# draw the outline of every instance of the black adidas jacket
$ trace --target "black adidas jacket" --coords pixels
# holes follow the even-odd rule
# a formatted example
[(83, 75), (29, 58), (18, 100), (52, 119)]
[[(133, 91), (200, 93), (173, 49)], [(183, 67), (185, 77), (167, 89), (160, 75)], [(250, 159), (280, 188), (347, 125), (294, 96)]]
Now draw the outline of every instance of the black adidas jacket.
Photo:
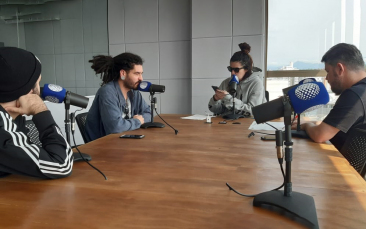
[(0, 175), (13, 174), (18, 174), (51, 179), (62, 178), (70, 175), (72, 170), (73, 162), (73, 153), (69, 145), (63, 136), (59, 128), (51, 115), (50, 111), (44, 111), (33, 116), (33, 121), (39, 132), (39, 138), (42, 144), (42, 148), (30, 142), (27, 136), (28, 129), (25, 126), (25, 118), (19, 115), (14, 121), (1, 105), (0, 107)]

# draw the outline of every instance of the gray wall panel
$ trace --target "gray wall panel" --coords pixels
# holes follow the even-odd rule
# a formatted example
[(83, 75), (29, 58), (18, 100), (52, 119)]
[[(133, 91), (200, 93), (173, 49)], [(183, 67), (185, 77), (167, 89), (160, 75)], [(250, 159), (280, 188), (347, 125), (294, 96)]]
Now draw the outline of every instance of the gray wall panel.
[(232, 53), (235, 53), (236, 51), (240, 51), (240, 49), (238, 45), (240, 43), (246, 42), (247, 43), (251, 46), (251, 50), (250, 55), (251, 55), (253, 59), (254, 65), (262, 69), (263, 71), (264, 67), (264, 58), (263, 41), (264, 43), (263, 35), (259, 35), (255, 36), (241, 36), (233, 37), (233, 48)]
[(108, 23), (109, 41), (109, 45), (118, 44), (124, 43), (124, 0), (109, 0), (108, 7)]
[[(5, 24), (1, 19), (0, 22), (0, 41), (4, 43), (4, 46), (11, 47), (18, 47), (18, 39), (17, 28), (16, 24)], [(25, 49), (26, 49), (25, 37), (24, 32), (25, 34), (24, 24), (19, 24), (19, 47)]]
[(85, 44), (84, 43), (86, 53), (103, 53), (108, 52), (108, 28), (107, 5), (107, 0), (99, 1), (101, 0), (83, 0), (83, 36)]
[(210, 99), (214, 94), (214, 92), (211, 86), (219, 86), (221, 82), (226, 78), (224, 77), (225, 78), (217, 79), (192, 79), (192, 113), (195, 114), (200, 114), (211, 113), (208, 108), (208, 103)]
[(125, 8), (125, 43), (151, 42), (158, 42), (158, 4), (157, 0), (125, 0), (124, 4)]
[(173, 42), (160, 42), (159, 52), (160, 54), (160, 79), (178, 79), (191, 78), (191, 41), (177, 41)]
[(27, 50), (38, 54), (54, 54), (53, 30), (52, 26), (52, 22), (48, 21), (44, 22), (27, 23), (25, 27), (26, 40), (26, 44)]
[(191, 79), (169, 79), (165, 80), (161, 80), (160, 83), (166, 86), (166, 91), (160, 95), (161, 97), (161, 113), (166, 114), (191, 114), (191, 96), (192, 92), (191, 83)]
[(232, 36), (232, 0), (192, 0), (192, 38), (212, 37), (225, 36)]
[(109, 45), (109, 55), (111, 55), (113, 57), (122, 53), (125, 52), (126, 46), (125, 48), (125, 44), (117, 44), (113, 45)]
[(143, 65), (143, 69), (144, 73), (143, 76), (144, 80), (159, 79), (159, 44), (157, 43), (140, 43), (138, 44), (126, 44), (126, 52), (131, 52), (140, 56), (141, 56), (144, 61)]
[[(60, 54), (62, 53), (61, 34), (61, 21), (52, 21), (53, 37), (52, 35), (54, 46), (54, 53), (56, 54)], [(39, 36), (38, 34), (37, 36)]]
[(231, 37), (220, 37), (216, 38), (210, 38), (192, 39), (192, 78), (196, 79), (209, 78), (221, 78), (226, 77), (230, 75), (226, 67), (228, 66), (231, 55), (232, 40)]
[(190, 40), (191, 36), (191, 0), (159, 0), (159, 41), (169, 41)]
[(42, 86), (46, 83), (51, 83), (56, 84), (55, 65), (55, 55), (51, 54), (52, 55), (34, 54), (38, 57), (42, 64), (42, 73), (41, 71), (42, 78), (40, 84)]
[(83, 1), (88, 1), (90, 0), (85, 0), (81, 1), (77, 0), (79, 1), (72, 1), (52, 2), (52, 3), (45, 5), (48, 6), (49, 10), (53, 10), (57, 12), (59, 12), (60, 18), (65, 19), (81, 19), (82, 17), (82, 7)]
[(60, 27), (61, 25), (61, 53), (65, 54), (74, 53), (84, 53), (83, 34), (82, 23), (80, 19), (68, 19), (66, 20), (61, 20)]
[(240, 35), (252, 35), (263, 34), (265, 24), (263, 20), (264, 16), (264, 7), (265, 5), (264, 0), (233, 0), (233, 36)]

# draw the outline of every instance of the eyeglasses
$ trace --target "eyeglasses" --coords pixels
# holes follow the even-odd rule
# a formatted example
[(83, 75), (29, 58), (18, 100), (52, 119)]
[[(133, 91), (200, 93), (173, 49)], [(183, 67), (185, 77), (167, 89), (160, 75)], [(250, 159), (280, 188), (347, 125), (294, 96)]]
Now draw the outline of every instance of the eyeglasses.
[(237, 73), (241, 70), (239, 69), (244, 69), (244, 67), (238, 68), (233, 68), (230, 66), (227, 67), (227, 68), (229, 72), (235, 71), (233, 72)]

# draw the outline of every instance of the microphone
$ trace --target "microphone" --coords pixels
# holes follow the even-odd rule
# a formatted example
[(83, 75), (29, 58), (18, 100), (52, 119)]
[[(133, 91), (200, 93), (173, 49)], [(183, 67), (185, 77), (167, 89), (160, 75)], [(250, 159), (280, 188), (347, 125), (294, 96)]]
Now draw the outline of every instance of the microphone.
[(228, 92), (232, 95), (236, 92), (237, 88), (237, 86), (239, 83), (238, 77), (236, 75), (232, 75), (232, 77), (230, 81), (229, 80), (228, 88)]
[(72, 92), (68, 91), (62, 87), (54, 84), (45, 84), (42, 92), (41, 97), (45, 100), (49, 101), (53, 103), (61, 103), (65, 101), (69, 101), (70, 105), (72, 105), (83, 108), (86, 108), (88, 104), (89, 100), (89, 98), (76, 94)]
[(139, 91), (155, 93), (156, 92), (161, 92), (161, 93), (165, 92), (165, 86), (163, 85), (159, 85), (151, 84), (150, 82), (146, 81), (141, 81), (140, 85), (139, 83), (138, 89)]
[(291, 88), (286, 95), (279, 98), (252, 108), (252, 112), (255, 120), (258, 124), (282, 117), (284, 117), (284, 100), (284, 96), (289, 98), (292, 107), (295, 113), (299, 114), (305, 112), (312, 111), (329, 102), (329, 95), (323, 83), (312, 81), (308, 83), (303, 83)]

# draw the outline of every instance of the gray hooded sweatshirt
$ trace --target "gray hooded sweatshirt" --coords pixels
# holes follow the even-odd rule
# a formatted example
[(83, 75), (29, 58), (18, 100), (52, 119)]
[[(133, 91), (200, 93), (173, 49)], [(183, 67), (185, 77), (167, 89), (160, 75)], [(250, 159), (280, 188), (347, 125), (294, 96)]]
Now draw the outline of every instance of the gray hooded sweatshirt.
[[(266, 102), (265, 95), (265, 91), (262, 79), (262, 73), (257, 72), (253, 72), (251, 76), (246, 79), (239, 82), (235, 99), (235, 113), (245, 115), (243, 116), (248, 116), (252, 115), (252, 107), (259, 105)], [(210, 111), (216, 114), (220, 115), (233, 114), (233, 97), (229, 94), (222, 99), (217, 101), (216, 102), (212, 96), (208, 105)], [(223, 81), (219, 87), (220, 90), (224, 90), (228, 91), (228, 86), (231, 76)]]

